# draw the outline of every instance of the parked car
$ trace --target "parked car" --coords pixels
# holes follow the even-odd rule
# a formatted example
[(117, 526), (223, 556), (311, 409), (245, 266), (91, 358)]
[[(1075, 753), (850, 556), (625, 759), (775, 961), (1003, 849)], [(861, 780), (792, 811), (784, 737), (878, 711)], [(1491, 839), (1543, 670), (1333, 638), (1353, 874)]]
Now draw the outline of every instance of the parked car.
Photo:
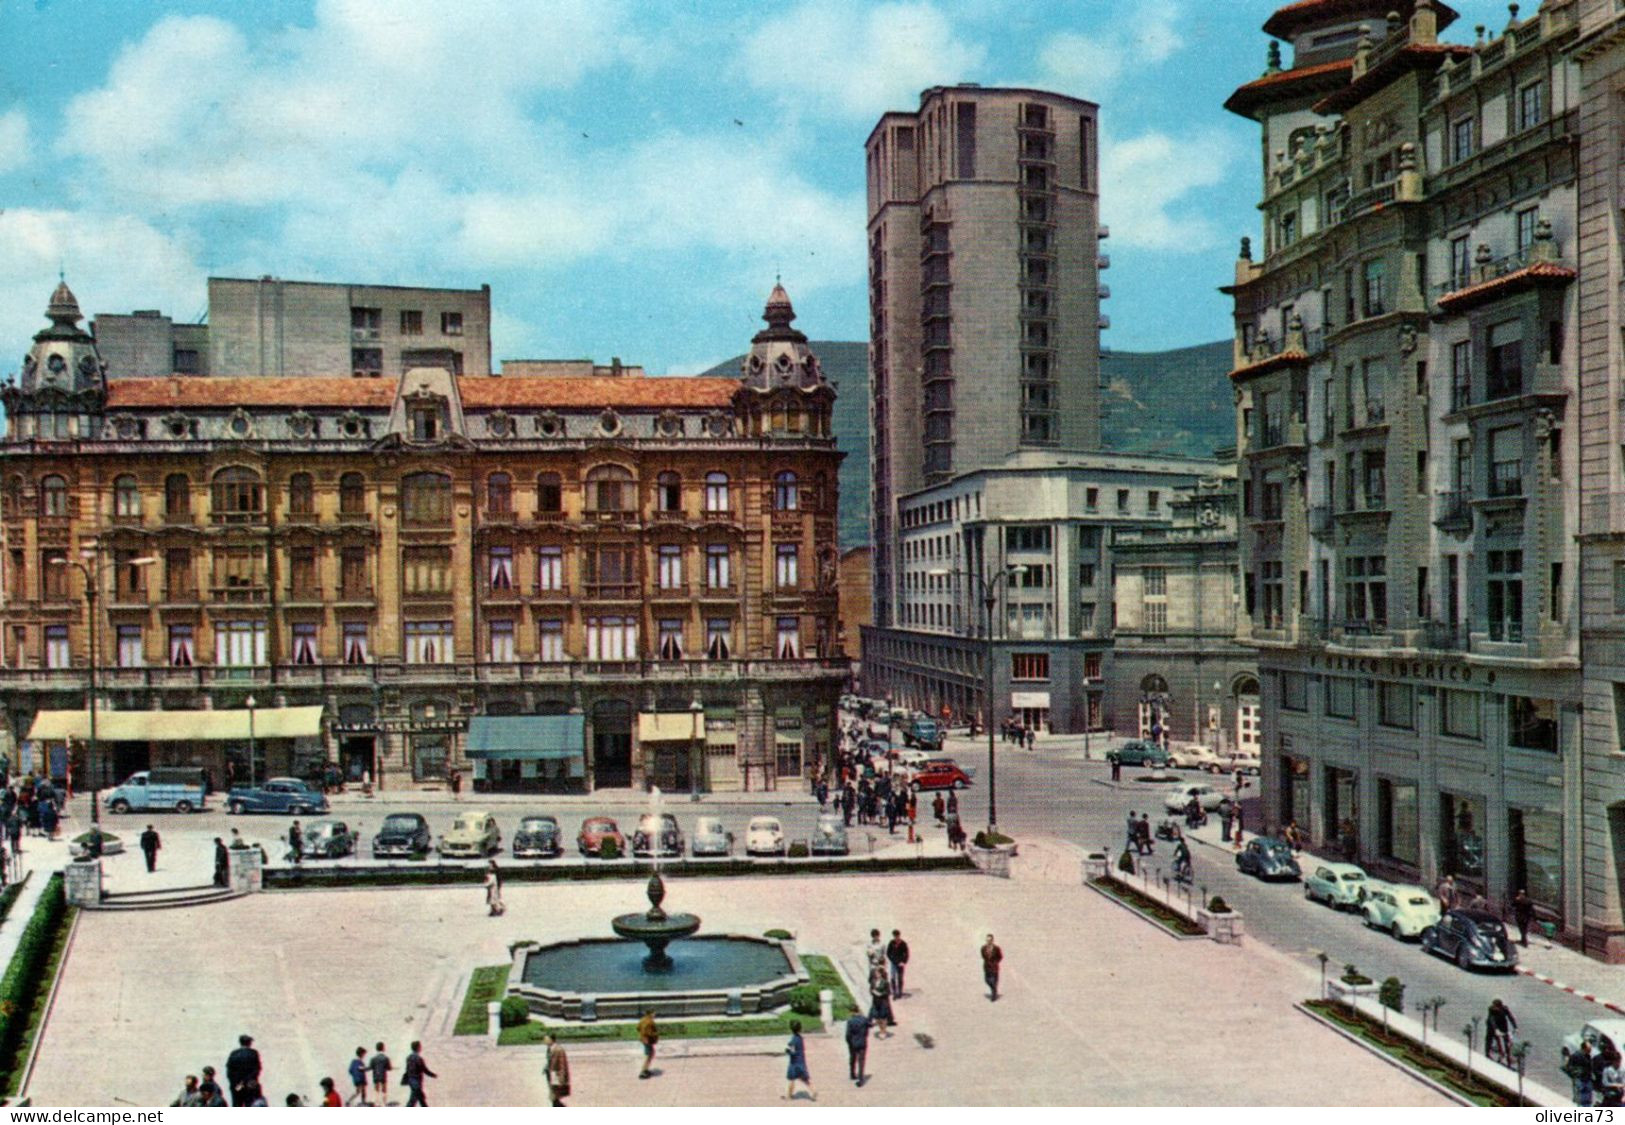
[(1357, 908), (1363, 903), (1366, 894), (1367, 876), (1363, 869), (1354, 864), (1337, 862), (1316, 862), (1304, 879), (1304, 894), (1306, 899), (1321, 901), (1334, 909)]
[(1136, 740), (1125, 743), (1122, 747), (1107, 753), (1106, 757), (1108, 762), (1116, 762), (1123, 765), (1140, 766), (1165, 767), (1169, 765), (1169, 755), (1162, 747), (1152, 743)]
[(168, 810), (185, 813), (204, 809), (207, 790), (203, 770), (199, 767), (156, 767), (150, 770), (134, 773), (106, 796), (105, 805), (111, 812), (122, 813)]
[(1582, 1041), (1591, 1043), (1594, 1057), (1607, 1050), (1620, 1052), (1625, 1045), (1625, 1019), (1606, 1018), (1589, 1021), (1580, 1031), (1564, 1036), (1560, 1050), (1561, 1060), (1566, 1061), (1572, 1053), (1579, 1051)]
[(1210, 748), (1196, 744), (1186, 744), (1171, 747), (1167, 753), (1169, 767), (1177, 769), (1208, 769), (1220, 760), (1217, 754)]
[(954, 758), (945, 756), (927, 757), (920, 765), (920, 768), (940, 767), (951, 766), (960, 770), (967, 778), (974, 779), (978, 773), (975, 765), (959, 764)]
[(258, 786), (242, 786), (231, 788), (227, 798), (227, 808), (231, 814), (260, 813), (283, 814), (297, 816), (328, 812), (328, 803), (324, 794), (296, 778), (283, 777), (270, 779)]
[(1245, 775), (1258, 776), (1261, 772), (1261, 762), (1257, 756), (1231, 754), (1219, 756), (1206, 767), (1211, 774), (1233, 774), (1239, 771)]
[(301, 842), (301, 855), (306, 858), (340, 858), (355, 853), (357, 846), (356, 836), (345, 822), (333, 819), (320, 819), (303, 826)]
[(721, 820), (712, 816), (702, 816), (697, 819), (690, 840), (691, 853), (695, 856), (726, 856), (731, 854), (734, 838), (731, 832), (726, 831)]
[(584, 818), (577, 839), (578, 848), (583, 856), (601, 856), (603, 844), (607, 840), (614, 840), (621, 855), (626, 854), (626, 841), (613, 818), (602, 816)]
[(1301, 869), (1290, 848), (1285, 842), (1273, 837), (1254, 837), (1236, 856), (1236, 864), (1239, 871), (1263, 879), (1295, 880), (1301, 876)]
[(922, 768), (930, 759), (930, 755), (926, 750), (914, 748), (900, 750), (897, 754), (895, 760), (904, 767), (912, 770)]
[(1369, 880), (1366, 884), (1366, 895), (1362, 910), (1366, 926), (1387, 930), (1397, 939), (1418, 937), (1428, 927), (1436, 924), (1440, 918), (1440, 903), (1428, 892), (1418, 885), (1392, 884)]
[(777, 818), (769, 816), (758, 816), (751, 819), (747, 828), (746, 851), (748, 855), (783, 855), (786, 851), (786, 841), (781, 823)]
[(371, 846), (373, 858), (409, 858), (426, 854), (431, 846), (432, 836), (428, 823), (422, 815), (415, 813), (390, 813), (384, 820), (379, 830), (373, 838)]
[(638, 856), (682, 856), (685, 846), (683, 834), (675, 817), (668, 813), (655, 814), (648, 813), (641, 816), (632, 838), (633, 855)]
[(1514, 971), (1517, 961), (1516, 949), (1500, 919), (1487, 911), (1457, 908), (1444, 912), (1437, 923), (1425, 929), (1421, 936), (1421, 945), (1425, 951), (1454, 959), (1459, 967), (1464, 969), (1481, 968)]
[(927, 717), (916, 717), (903, 729), (902, 736), (905, 746), (916, 746), (929, 751), (939, 750), (943, 741), (943, 732), (936, 721)]
[(515, 858), (550, 858), (562, 854), (561, 829), (556, 818), (550, 815), (531, 814), (521, 818), (512, 841), (512, 851)]
[(811, 838), (810, 851), (812, 855), (848, 855), (850, 851), (845, 823), (842, 815), (830, 813), (820, 814)]
[(501, 835), (495, 819), (489, 812), (478, 810), (466, 810), (458, 815), (451, 828), (441, 838), (438, 850), (441, 856), (448, 858), (459, 857), (486, 857), (501, 851)]
[(972, 779), (956, 763), (932, 761), (923, 764), (910, 781), (910, 788), (915, 791), (948, 789), (959, 790), (972, 784)]
[(1193, 797), (1197, 799), (1202, 809), (1209, 812), (1227, 812), (1230, 804), (1230, 798), (1209, 784), (1189, 784), (1169, 793), (1164, 800), (1164, 809), (1170, 813), (1183, 813)]

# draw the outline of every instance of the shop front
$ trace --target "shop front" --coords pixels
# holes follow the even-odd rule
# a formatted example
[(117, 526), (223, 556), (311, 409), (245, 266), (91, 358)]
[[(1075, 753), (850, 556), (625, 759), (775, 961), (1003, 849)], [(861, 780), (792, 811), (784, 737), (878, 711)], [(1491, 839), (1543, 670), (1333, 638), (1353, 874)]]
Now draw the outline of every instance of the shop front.
[(705, 712), (696, 706), (687, 710), (643, 712), (638, 715), (638, 740), (646, 784), (667, 792), (696, 791), (704, 786), (703, 766), (706, 741)]
[(1017, 691), (1010, 694), (1010, 709), (1012, 717), (1025, 728), (1041, 732), (1048, 732), (1049, 728), (1051, 703), (1051, 694), (1046, 691)]
[(579, 713), (562, 715), (476, 716), (469, 720), (465, 754), (472, 766), (475, 791), (491, 792), (579, 793), (585, 790), (585, 717)]

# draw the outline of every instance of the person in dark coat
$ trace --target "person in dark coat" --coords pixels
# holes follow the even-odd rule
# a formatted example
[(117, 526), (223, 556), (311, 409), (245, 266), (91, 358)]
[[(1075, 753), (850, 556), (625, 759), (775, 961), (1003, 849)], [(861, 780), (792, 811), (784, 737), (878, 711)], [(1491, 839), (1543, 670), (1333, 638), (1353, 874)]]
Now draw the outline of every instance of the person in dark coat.
[(890, 981), (893, 998), (901, 998), (903, 994), (905, 973), (910, 953), (908, 943), (902, 938), (899, 930), (894, 929), (885, 949), (885, 956), (890, 968)]
[(214, 840), (214, 872), (213, 879), (214, 885), (224, 887), (229, 885), (229, 855), (226, 846), (221, 838), (217, 837)]
[(1525, 888), (1519, 888), (1512, 903), (1512, 914), (1520, 933), (1520, 944), (1525, 947), (1529, 946), (1528, 935), (1534, 917), (1534, 905)]
[(262, 1066), (259, 1054), (253, 1047), (253, 1038), (247, 1034), (239, 1036), (239, 1046), (227, 1056), (225, 1071), (233, 1106), (247, 1106), (251, 1104), (252, 1096), (258, 1089)]
[(845, 1023), (845, 1038), (849, 1053), (849, 1075), (860, 1088), (865, 1081), (866, 1058), (872, 1021), (860, 1010), (855, 1010)]
[(419, 1106), (428, 1107), (423, 1088), (424, 1078), (435, 1078), (439, 1076), (429, 1068), (421, 1053), (422, 1049), (420, 1041), (413, 1041), (403, 1069), (403, 1083), (410, 1092), (406, 1103), (408, 1107)]
[(155, 871), (157, 854), (161, 847), (161, 838), (153, 825), (149, 824), (141, 835), (139, 842), (145, 859), (147, 871), (151, 873)]

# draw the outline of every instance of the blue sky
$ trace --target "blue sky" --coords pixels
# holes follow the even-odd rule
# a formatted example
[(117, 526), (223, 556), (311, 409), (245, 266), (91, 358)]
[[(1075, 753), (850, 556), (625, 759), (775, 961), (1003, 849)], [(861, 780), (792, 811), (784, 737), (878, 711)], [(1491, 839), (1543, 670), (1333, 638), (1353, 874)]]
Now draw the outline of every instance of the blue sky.
[[(1052, 88), (1102, 104), (1103, 219), (1112, 227), (1108, 345), (1124, 351), (1172, 347), (1228, 336), (1226, 302), (1215, 290), (1230, 274), (1238, 237), (1256, 228), (1256, 129), (1220, 108), (1231, 89), (1262, 72), (1267, 41), (1258, 28), (1276, 4), (1251, 0), (987, 0), (787, 3), (427, 0), (256, 0), (256, 4), (130, 3), (126, 0), (2, 0), (0, 13), (0, 223), (0, 353), (23, 354), (61, 263), (88, 313), (157, 307), (185, 321), (203, 313), (207, 275), (493, 287), (496, 357), (620, 356), (659, 372), (695, 371), (744, 348), (777, 271), (814, 338), (865, 338), (863, 142), (881, 110), (915, 107), (921, 88), (964, 80)], [(1452, 38), (1470, 38), (1473, 23), (1505, 24), (1505, 3), (1465, 0)]]

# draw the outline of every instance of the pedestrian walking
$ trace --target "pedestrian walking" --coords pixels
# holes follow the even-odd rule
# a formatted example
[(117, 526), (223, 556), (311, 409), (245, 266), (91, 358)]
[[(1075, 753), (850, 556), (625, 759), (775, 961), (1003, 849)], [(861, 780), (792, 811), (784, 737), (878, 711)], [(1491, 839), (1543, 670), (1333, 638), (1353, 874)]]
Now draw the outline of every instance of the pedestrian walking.
[(1238, 803), (1232, 805), (1229, 822), (1230, 828), (1230, 837), (1234, 851), (1238, 851), (1242, 848), (1243, 836), (1243, 815), (1241, 807)]
[(49, 798), (40, 802), (41, 831), (46, 838), (54, 840), (58, 837), (59, 825), (58, 811), (54, 800)]
[(547, 1045), (545, 1065), (545, 1075), (551, 1107), (561, 1108), (565, 1106), (563, 1099), (571, 1094), (571, 1083), (569, 1063), (567, 1055), (553, 1033), (548, 1033), (545, 1038)]
[(9, 839), (12, 852), (17, 855), (22, 854), (21, 841), (23, 830), (23, 819), (18, 805), (14, 804), (7, 815), (5, 823), (6, 832)]
[(389, 1076), (392, 1069), (392, 1063), (386, 1052), (385, 1044), (380, 1041), (375, 1044), (375, 1050), (368, 1064), (371, 1075), (376, 1104), (382, 1106), (388, 1104), (388, 1092)]
[(1003, 956), (1002, 950), (995, 942), (994, 935), (990, 933), (980, 951), (983, 966), (984, 980), (989, 989), (990, 1001), (996, 1002), (998, 998), (998, 988)]
[(1577, 1106), (1590, 1107), (1593, 1099), (1592, 1073), (1593, 1069), (1591, 1041), (1582, 1039), (1579, 1050), (1571, 1053), (1562, 1066), (1563, 1071), (1571, 1080), (1574, 1101)]
[(1028, 726), (1025, 737), (1027, 750), (1032, 752), (1035, 748), (1036, 734), (1036, 729)]
[(303, 833), (299, 822), (296, 818), (291, 824), (287, 833), (288, 853), (289, 860), (295, 865), (300, 864), (302, 859)]
[(1439, 883), (1436, 889), (1436, 896), (1439, 900), (1441, 912), (1447, 911), (1453, 908), (1456, 902), (1456, 885), (1453, 875), (1447, 874)]
[(403, 1071), (403, 1081), (410, 1092), (406, 1107), (429, 1107), (424, 1092), (424, 1079), (429, 1078), (438, 1078), (437, 1074), (429, 1068), (423, 1056), (420, 1041), (412, 1041)]
[(1138, 815), (1134, 810), (1130, 810), (1127, 815), (1126, 826), (1126, 839), (1125, 848), (1137, 851), (1138, 833)]
[(505, 913), (505, 905), (502, 899), (502, 886), (500, 873), (496, 859), (491, 859), (488, 864), (484, 879), (485, 897), (488, 908), (488, 916), (500, 916)]
[(659, 1040), (659, 1035), (654, 1013), (652, 1009), (645, 1011), (637, 1026), (638, 1037), (643, 1049), (643, 1060), (642, 1067), (638, 1075), (639, 1079), (647, 1079), (651, 1077), (651, 1067), (655, 1054), (656, 1046)]
[(799, 1020), (792, 1020), (790, 1024), (791, 1034), (784, 1051), (788, 1059), (787, 1072), (787, 1092), (783, 1100), (791, 1100), (794, 1096), (796, 1083), (800, 1080), (805, 1086), (810, 1100), (816, 1101), (816, 1094), (812, 1086), (807, 1063), (805, 1045), (801, 1032), (802, 1026)]
[(889, 977), (886, 968), (876, 965), (871, 970), (869, 981), (871, 999), (870, 1018), (876, 1024), (876, 1038), (891, 1038), (891, 1028), (895, 1023), (891, 1002), (891, 993)]
[(229, 857), (227, 849), (221, 837), (214, 837), (214, 870), (213, 881), (215, 886), (226, 887), (229, 883)]
[(252, 1036), (245, 1034), (239, 1036), (239, 1046), (228, 1055), (226, 1062), (226, 1079), (231, 1091), (233, 1106), (245, 1106), (249, 1104), (246, 1087), (251, 1083), (258, 1084), (262, 1069), (259, 1053), (254, 1049)]
[(944, 822), (944, 818), (945, 806), (943, 794), (939, 791), (935, 796), (932, 803), (932, 807), (935, 820), (940, 824)]
[(845, 1038), (849, 1054), (849, 1075), (857, 1086), (862, 1087), (866, 1077), (866, 1060), (871, 1022), (869, 1018), (860, 1011), (854, 1010), (847, 1020), (845, 1026)]
[(1149, 814), (1142, 813), (1139, 825), (1139, 839), (1142, 849), (1142, 854), (1154, 854), (1154, 845), (1152, 831), (1149, 821)]
[(1528, 935), (1534, 916), (1534, 905), (1525, 888), (1520, 887), (1515, 894), (1512, 904), (1512, 913), (1520, 934), (1520, 944), (1525, 947), (1529, 946)]
[(904, 977), (910, 953), (908, 944), (901, 936), (899, 930), (893, 929), (891, 938), (886, 947), (886, 959), (890, 968), (890, 980), (893, 998), (901, 998), (904, 993)]
[(1110, 778), (1113, 782), (1117, 782), (1121, 780), (1121, 771), (1122, 767), (1120, 757), (1114, 753), (1109, 756)]
[(139, 839), (140, 847), (145, 859), (146, 868), (149, 873), (155, 872), (156, 867), (157, 854), (162, 845), (160, 836), (152, 824), (148, 824)]
[(334, 1078), (324, 1077), (318, 1082), (323, 1092), (320, 1103), (321, 1107), (343, 1107), (343, 1102), (336, 1091)]
[(353, 1087), (353, 1092), (346, 1104), (367, 1106), (371, 1104), (368, 1099), (368, 1079), (367, 1054), (365, 1046), (357, 1046), (354, 1058), (349, 1062), (348, 1071)]
[(450, 786), (454, 801), (460, 800), (460, 796), (462, 783), (462, 778), (459, 770), (454, 769), (450, 771), (449, 780)]

